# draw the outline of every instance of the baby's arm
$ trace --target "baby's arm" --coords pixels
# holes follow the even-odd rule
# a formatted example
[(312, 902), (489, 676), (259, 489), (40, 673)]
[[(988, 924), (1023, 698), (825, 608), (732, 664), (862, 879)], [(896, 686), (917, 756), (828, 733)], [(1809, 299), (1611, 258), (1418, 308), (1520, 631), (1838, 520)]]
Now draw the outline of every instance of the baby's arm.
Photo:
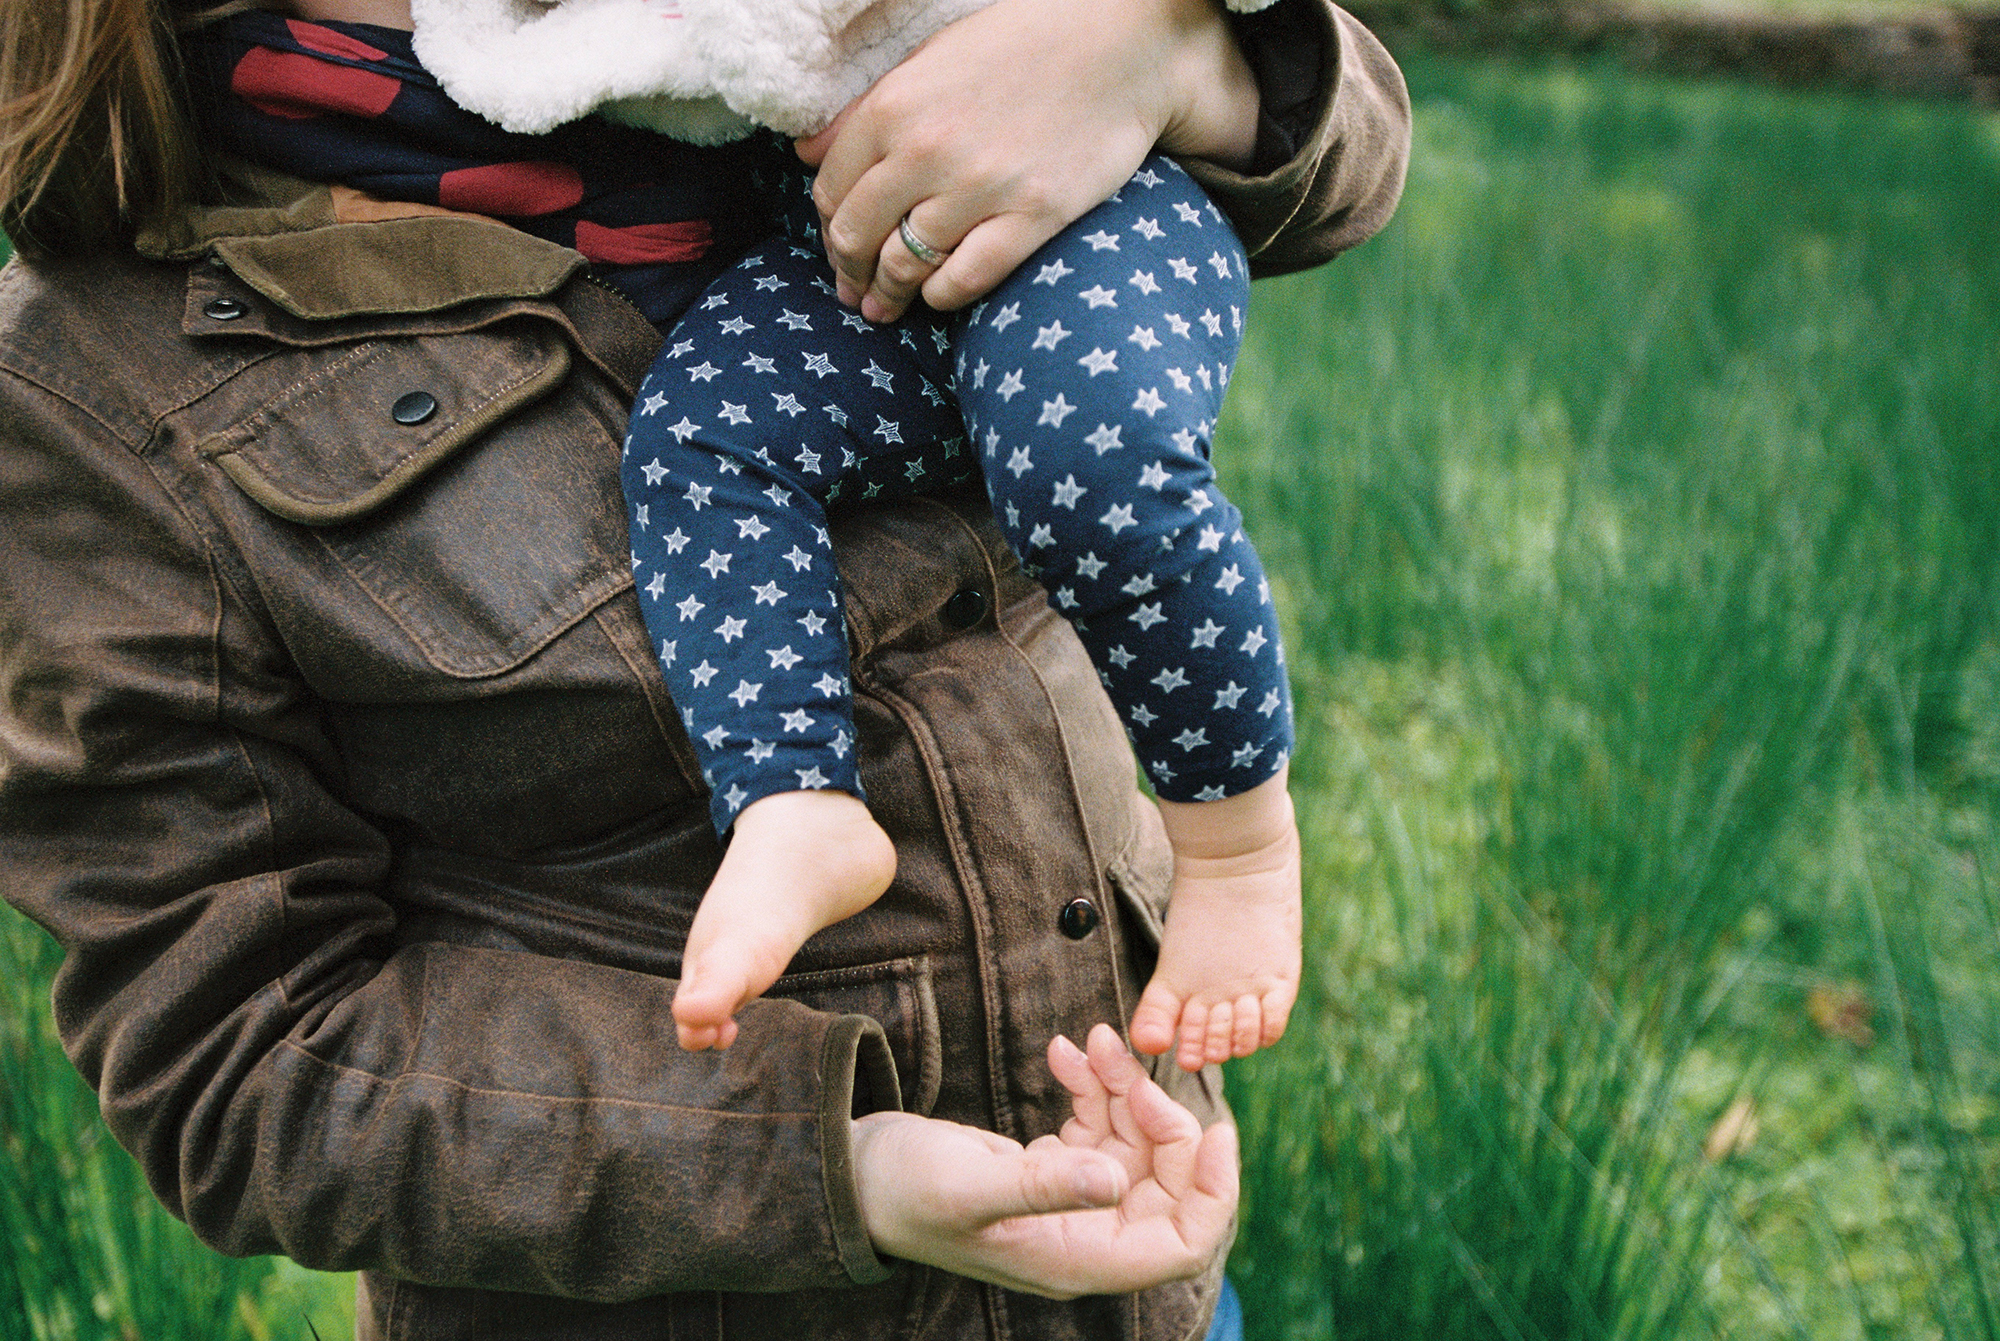
[(1282, 1035), (1298, 990), (1301, 962), (1301, 881), (1299, 841), (1284, 769), (1253, 789), (1222, 800), (1191, 803), (1159, 802), (1175, 861), (1174, 885), (1158, 964), (1133, 1017), (1130, 1036), (1138, 1051), (1159, 1055), (1175, 1045), (1178, 1064), (1190, 1071), (1271, 1045)]

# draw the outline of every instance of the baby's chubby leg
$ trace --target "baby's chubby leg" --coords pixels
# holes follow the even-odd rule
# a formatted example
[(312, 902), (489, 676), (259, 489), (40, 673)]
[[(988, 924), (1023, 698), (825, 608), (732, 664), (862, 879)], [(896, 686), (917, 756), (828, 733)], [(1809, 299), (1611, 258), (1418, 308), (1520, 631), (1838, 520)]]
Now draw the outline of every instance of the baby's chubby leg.
[(733, 838), (692, 922), (672, 1010), (681, 1047), (691, 1050), (729, 1046), (736, 1034), (735, 1012), (777, 980), (794, 954), (812, 934), (871, 905), (886, 891), (895, 873), (896, 859), (892, 843), (860, 799), (840, 791), (808, 790), (771, 794), (747, 805), (736, 818)]
[(1159, 802), (1175, 858), (1175, 876), (1158, 965), (1133, 1016), (1131, 1038), (1138, 1051), (1158, 1055), (1173, 1047), (1178, 1064), (1190, 1071), (1271, 1045), (1282, 1035), (1298, 990), (1301, 962), (1301, 881), (1299, 840), (1287, 787), (1287, 769), (1249, 790), (1217, 802)]

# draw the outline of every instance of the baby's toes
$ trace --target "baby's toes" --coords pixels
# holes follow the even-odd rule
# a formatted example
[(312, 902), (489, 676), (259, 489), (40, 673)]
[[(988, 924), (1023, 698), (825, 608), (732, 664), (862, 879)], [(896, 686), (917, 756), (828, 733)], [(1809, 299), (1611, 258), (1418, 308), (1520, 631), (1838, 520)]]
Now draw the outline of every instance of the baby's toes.
[(1156, 1055), (1166, 1052), (1175, 1043), (1177, 1023), (1183, 1014), (1183, 1004), (1169, 991), (1156, 982), (1148, 985), (1134, 1013), (1130, 1033), (1133, 1047), (1144, 1054)]
[(1214, 1008), (1200, 997), (1188, 1001), (1183, 1008), (1179, 1020), (1178, 1046), (1176, 1052), (1176, 1063), (1188, 1072), (1199, 1071), (1206, 1062), (1207, 1044)]
[(1225, 1000), (1210, 1006), (1204, 1042), (1204, 1060), (1209, 1063), (1219, 1063), (1228, 1059), (1231, 1054), (1231, 1044), (1234, 1033), (1234, 1008), (1232, 1003)]
[(1263, 1031), (1261, 1006), (1258, 997), (1247, 993), (1236, 1000), (1233, 1010), (1234, 1023), (1231, 1039), (1231, 1056), (1242, 1057), (1249, 1055), (1259, 1047)]
[(1274, 994), (1260, 1003), (1261, 1035), (1259, 1046), (1268, 1047), (1275, 1045), (1282, 1037), (1287, 1027), (1290, 1007), (1294, 998), (1290, 995)]

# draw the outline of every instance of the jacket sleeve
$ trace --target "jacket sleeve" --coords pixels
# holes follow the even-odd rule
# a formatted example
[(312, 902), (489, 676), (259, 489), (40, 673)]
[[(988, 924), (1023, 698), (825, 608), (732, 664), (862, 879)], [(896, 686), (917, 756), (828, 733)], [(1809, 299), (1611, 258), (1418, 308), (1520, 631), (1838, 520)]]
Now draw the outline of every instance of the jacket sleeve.
[(1402, 75), (1382, 45), (1354, 18), (1328, 0), (1281, 0), (1264, 11), (1232, 16), (1238, 39), (1257, 80), (1262, 101), (1256, 159), (1249, 173), (1239, 173), (1196, 159), (1184, 164), (1233, 222), (1250, 257), (1253, 276), (1268, 277), (1315, 266), (1376, 234), (1392, 215), (1403, 187), (1411, 137), (1411, 108)]
[(614, 1300), (685, 1288), (784, 1290), (882, 1279), (855, 1205), (847, 1140), (851, 1113), (897, 1105), (894, 1063), (873, 1020), (764, 1001), (743, 1011), (741, 1042), (725, 1053), (684, 1054), (672, 1044), (669, 979), (480, 945), (400, 944), (383, 887), (392, 843), (337, 798), (340, 757), (211, 546), (217, 542), (147, 451), (143, 431), (97, 422), (59, 394), (0, 375), (0, 654), (0, 888), (65, 950), (53, 997), (59, 1030), (119, 1141), (138, 1158), (159, 1198), (211, 1245), (230, 1254), (282, 1253), (317, 1269), (377, 1269), (418, 1281)]

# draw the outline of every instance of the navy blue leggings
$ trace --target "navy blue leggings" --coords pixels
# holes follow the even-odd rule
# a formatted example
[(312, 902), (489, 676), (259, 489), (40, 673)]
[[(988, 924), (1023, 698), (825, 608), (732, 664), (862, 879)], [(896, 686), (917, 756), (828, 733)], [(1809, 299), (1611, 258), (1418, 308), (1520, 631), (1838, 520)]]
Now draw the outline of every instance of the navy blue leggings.
[(1054, 238), (981, 303), (957, 315), (916, 307), (899, 322), (876, 326), (838, 304), (805, 197), (788, 212), (788, 237), (773, 239), (716, 280), (672, 331), (634, 406), (623, 466), (640, 600), (670, 687), (702, 759), (719, 832), (746, 803), (777, 792), (833, 786), (860, 795), (840, 591), (825, 524), (828, 503), (918, 493), (982, 475), (1008, 541), (1081, 635), (1161, 797), (1218, 800), (1269, 779), (1291, 750), (1290, 704), (1275, 616), (1261, 566), (1209, 465), (1209, 441), (1240, 340), (1248, 267), (1237, 237), (1194, 182), (1168, 159), (1152, 158), (1118, 194)]

